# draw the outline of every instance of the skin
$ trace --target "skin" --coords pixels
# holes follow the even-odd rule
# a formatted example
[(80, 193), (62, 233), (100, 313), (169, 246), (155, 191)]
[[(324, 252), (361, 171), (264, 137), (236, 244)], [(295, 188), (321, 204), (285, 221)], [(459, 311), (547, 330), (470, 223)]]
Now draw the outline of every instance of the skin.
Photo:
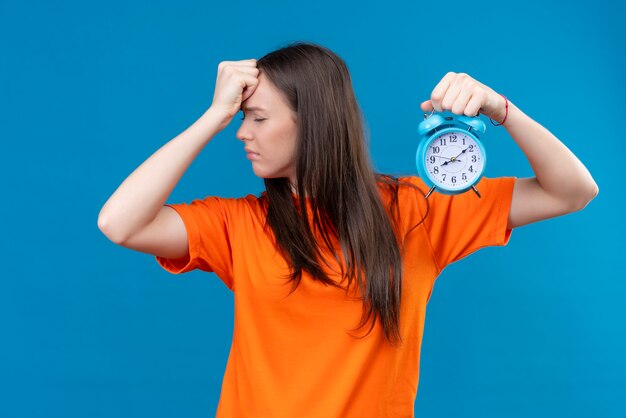
[[(251, 160), (253, 171), (259, 178), (272, 178), (285, 177), (289, 178), (293, 188), (296, 183), (295, 178), (295, 152), (297, 136), (297, 115), (288, 105), (284, 97), (267, 78), (264, 74), (260, 72), (255, 90), (242, 104), (241, 108), (244, 115), (244, 119), (236, 134), (237, 138), (243, 142), (245, 147), (259, 154), (255, 159)], [(262, 109), (252, 109), (257, 107)]]

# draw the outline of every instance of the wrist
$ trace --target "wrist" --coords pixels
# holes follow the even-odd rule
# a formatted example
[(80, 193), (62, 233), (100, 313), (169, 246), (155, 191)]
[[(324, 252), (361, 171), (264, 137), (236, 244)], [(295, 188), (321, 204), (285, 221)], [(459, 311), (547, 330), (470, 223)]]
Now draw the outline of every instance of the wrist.
[(229, 115), (228, 112), (222, 110), (211, 105), (204, 113), (203, 118), (210, 119), (214, 123), (220, 125), (220, 130), (227, 126), (230, 122), (234, 116)]
[(500, 126), (504, 125), (508, 118), (509, 110), (509, 101), (504, 95), (500, 94), (499, 95), (501, 103), (497, 108), (501, 109), (498, 115), (495, 115), (495, 120), (490, 117), (491, 123), (495, 126)]
[(506, 121), (503, 125), (506, 129), (510, 131), (512, 129), (516, 130), (518, 126), (522, 126), (527, 123), (528, 116), (524, 113), (514, 104), (509, 101), (509, 113)]

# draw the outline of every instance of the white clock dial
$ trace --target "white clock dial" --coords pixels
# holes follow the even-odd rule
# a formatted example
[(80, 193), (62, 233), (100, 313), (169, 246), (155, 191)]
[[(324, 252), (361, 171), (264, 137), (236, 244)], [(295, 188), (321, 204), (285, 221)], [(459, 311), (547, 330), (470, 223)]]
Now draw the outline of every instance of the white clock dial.
[(475, 140), (470, 136), (460, 131), (446, 132), (434, 138), (430, 143), (425, 154), (425, 167), (435, 185), (440, 186), (453, 190), (459, 190), (467, 188), (472, 185), (483, 169), (484, 159), (480, 149)]

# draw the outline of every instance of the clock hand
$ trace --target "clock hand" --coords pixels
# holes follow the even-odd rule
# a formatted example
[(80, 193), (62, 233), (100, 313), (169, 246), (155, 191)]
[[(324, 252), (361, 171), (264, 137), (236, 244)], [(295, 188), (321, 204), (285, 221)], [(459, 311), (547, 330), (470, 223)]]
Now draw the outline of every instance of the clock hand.
[(462, 160), (455, 159), (451, 159), (451, 160), (444, 162), (441, 166), (447, 165), (448, 163), (455, 162), (455, 161), (462, 162)]
[[(456, 161), (460, 161), (462, 160), (457, 160), (458, 157), (464, 153), (469, 149), (469, 146), (460, 153), (456, 156), (455, 157), (451, 157), (449, 161), (447, 161), (441, 165), (446, 165), (450, 162)], [(441, 157), (444, 158), (446, 157)]]
[(436, 156), (436, 155), (432, 157), (438, 158), (442, 158), (448, 160), (441, 165), (441, 166), (446, 165), (450, 162), (453, 161), (454, 156), (453, 158), (452, 156), (452, 160), (451, 157)]
[(469, 148), (469, 146), (465, 149), (455, 157), (452, 158), (452, 160), (455, 160), (457, 158), (462, 154), (466, 152)]

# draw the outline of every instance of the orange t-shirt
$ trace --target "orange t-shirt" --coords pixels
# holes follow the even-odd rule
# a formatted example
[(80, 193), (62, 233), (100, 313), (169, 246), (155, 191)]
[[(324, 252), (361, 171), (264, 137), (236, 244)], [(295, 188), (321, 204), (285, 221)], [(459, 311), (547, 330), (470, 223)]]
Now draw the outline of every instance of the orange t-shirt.
[[(429, 211), (424, 223), (405, 234), (425, 215), (426, 203), (418, 191), (406, 186), (399, 188), (398, 198), (402, 229), (406, 242), (401, 304), (400, 327), (403, 343), (398, 349), (387, 345), (379, 319), (367, 338), (357, 339), (347, 333), (363, 337), (372, 322), (354, 332), (362, 316), (362, 303), (342, 290), (314, 281), (305, 270), (299, 287), (290, 295), (291, 284), (283, 277), (290, 272), (287, 262), (274, 247), (272, 237), (263, 231), (264, 215), (258, 197), (250, 194), (241, 198), (225, 198), (210, 196), (190, 203), (170, 204), (180, 215), (186, 227), (189, 241), (189, 255), (179, 259), (156, 258), (159, 264), (169, 272), (177, 274), (196, 269), (215, 273), (234, 293), (234, 327), (232, 344), (226, 367), (217, 414), (217, 418), (335, 418), (387, 418), (412, 417), (418, 385), (420, 352), (426, 308), (436, 278), (447, 265), (483, 247), (507, 245), (512, 231), (506, 227), (515, 177), (484, 178), (477, 185), (481, 199), (472, 191), (454, 196), (432, 193), (429, 197)], [(426, 193), (429, 189), (418, 176), (407, 176), (400, 179), (410, 181)], [(327, 270), (331, 278), (339, 282), (339, 275)], [(389, 202), (387, 192), (381, 194), (385, 203)]]

